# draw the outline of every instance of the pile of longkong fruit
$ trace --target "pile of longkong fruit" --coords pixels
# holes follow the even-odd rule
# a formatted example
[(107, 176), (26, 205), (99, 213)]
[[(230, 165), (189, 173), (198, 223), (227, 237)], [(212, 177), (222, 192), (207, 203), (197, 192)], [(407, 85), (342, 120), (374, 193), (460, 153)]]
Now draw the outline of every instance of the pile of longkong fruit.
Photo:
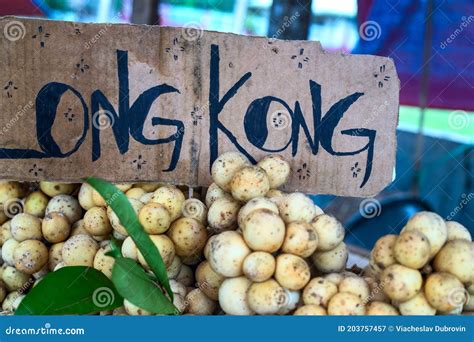
[[(156, 183), (116, 184), (129, 198), (141, 224), (158, 249), (167, 268), (174, 297), (174, 304), (183, 314), (200, 315), (222, 314), (235, 315), (414, 315), (459, 314), (474, 311), (474, 248), (469, 231), (459, 223), (447, 222), (433, 212), (420, 212), (410, 219), (399, 235), (386, 235), (379, 239), (371, 253), (369, 265), (363, 269), (346, 269), (348, 250), (343, 242), (345, 231), (338, 219), (326, 214), (303, 193), (286, 193), (279, 190), (291, 172), (289, 164), (278, 155), (269, 155), (253, 166), (241, 153), (229, 152), (220, 156), (212, 166), (212, 185), (201, 194), (188, 188)], [(115, 214), (100, 195), (88, 185), (43, 182), (32, 184), (5, 181), (0, 183), (0, 202), (4, 209), (0, 214), (1, 231), (0, 236), (2, 264), (0, 271), (0, 301), (4, 313), (13, 313), (25, 294), (47, 274), (66, 266), (81, 265), (94, 267), (110, 278), (114, 259), (106, 254), (110, 249), (109, 241), (112, 236), (121, 242), (122, 255), (134, 259), (148, 271), (149, 267)], [(125, 315), (151, 315), (124, 299), (124, 307), (102, 314)]]

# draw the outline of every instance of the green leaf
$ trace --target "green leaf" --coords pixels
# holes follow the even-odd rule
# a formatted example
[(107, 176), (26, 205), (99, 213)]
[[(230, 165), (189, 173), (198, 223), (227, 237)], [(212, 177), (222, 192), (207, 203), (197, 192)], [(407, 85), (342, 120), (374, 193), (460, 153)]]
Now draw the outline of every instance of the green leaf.
[(123, 305), (123, 299), (120, 295), (111, 281), (101, 272), (93, 268), (82, 266), (71, 266), (62, 268), (54, 272), (48, 274), (34, 287), (30, 291), (22, 301), (14, 315), (70, 315), (91, 314), (114, 309)]
[(116, 258), (112, 273), (112, 279), (119, 293), (125, 298), (135, 305), (143, 309), (153, 313), (164, 314), (179, 314), (179, 312), (161, 290), (156, 283), (154, 283), (147, 273), (133, 259), (121, 257)]
[(109, 256), (115, 258), (122, 257), (121, 249), (120, 249), (118, 241), (113, 236), (109, 241), (110, 251), (104, 254), (107, 256)]
[(88, 177), (86, 180), (104, 199), (118, 217), (121, 223), (125, 228), (133, 240), (151, 269), (156, 276), (159, 282), (166, 290), (170, 298), (173, 300), (173, 294), (169, 282), (166, 267), (158, 250), (139, 222), (136, 214), (128, 199), (123, 192), (119, 190), (116, 186), (104, 180), (92, 177)]

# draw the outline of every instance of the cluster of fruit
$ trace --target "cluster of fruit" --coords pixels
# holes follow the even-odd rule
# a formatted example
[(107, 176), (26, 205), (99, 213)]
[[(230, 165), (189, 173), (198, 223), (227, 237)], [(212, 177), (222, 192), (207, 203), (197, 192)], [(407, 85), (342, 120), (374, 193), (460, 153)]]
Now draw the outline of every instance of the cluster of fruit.
[[(115, 184), (127, 196), (143, 228), (159, 251), (168, 272), (175, 305), (182, 314), (207, 315), (223, 313), (233, 315), (271, 314), (319, 315), (371, 315), (457, 313), (474, 309), (474, 304), (469, 295), (474, 289), (474, 247), (468, 230), (455, 222), (446, 222), (434, 213), (419, 213), (412, 218), (399, 236), (391, 235), (380, 238), (372, 252), (369, 266), (365, 270), (345, 271), (349, 252), (343, 241), (345, 230), (335, 218), (326, 214), (303, 193), (288, 193), (280, 190), (290, 175), (290, 166), (281, 156), (269, 155), (253, 166), (241, 153), (229, 152), (219, 156), (211, 170), (213, 182), (204, 194), (186, 187), (157, 183)], [(4, 210), (0, 211), (0, 244), (3, 265), (0, 269), (0, 302), (5, 312), (14, 312), (26, 293), (47, 274), (65, 266), (89, 266), (101, 271), (110, 279), (115, 259), (107, 254), (111, 249), (110, 239), (118, 240), (122, 255), (136, 261), (146, 272), (151, 272), (147, 262), (110, 206), (90, 185), (47, 182), (32, 184), (5, 181), (0, 183), (0, 202)], [(125, 299), (123, 307), (102, 314), (152, 315)]]
[(469, 230), (457, 222), (451, 221), (446, 222), (438, 215), (432, 212), (421, 212), (414, 215), (398, 235), (393, 234), (384, 236), (379, 239), (372, 250), (368, 272), (375, 278), (380, 279), (384, 291), (391, 300), (392, 304), (404, 315), (459, 314), (462, 312), (474, 310), (474, 276), (474, 246)]

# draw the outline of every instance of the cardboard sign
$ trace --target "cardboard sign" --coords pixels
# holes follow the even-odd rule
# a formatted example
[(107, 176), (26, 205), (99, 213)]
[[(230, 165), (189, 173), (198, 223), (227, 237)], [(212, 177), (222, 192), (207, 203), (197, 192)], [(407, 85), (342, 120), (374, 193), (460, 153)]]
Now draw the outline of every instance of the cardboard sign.
[(210, 165), (224, 151), (240, 151), (253, 162), (270, 153), (280, 153), (292, 163), (292, 175), (286, 190), (356, 196), (370, 196), (380, 191), (391, 181), (395, 158), (399, 84), (393, 60), (383, 57), (326, 53), (316, 41), (287, 41), (203, 31), (197, 29), (112, 24), (88, 24), (7, 17), (0, 20), (0, 50), (2, 93), (0, 97), (0, 177), (6, 179), (76, 181), (91, 175), (114, 181), (162, 181), (194, 186), (211, 184)]

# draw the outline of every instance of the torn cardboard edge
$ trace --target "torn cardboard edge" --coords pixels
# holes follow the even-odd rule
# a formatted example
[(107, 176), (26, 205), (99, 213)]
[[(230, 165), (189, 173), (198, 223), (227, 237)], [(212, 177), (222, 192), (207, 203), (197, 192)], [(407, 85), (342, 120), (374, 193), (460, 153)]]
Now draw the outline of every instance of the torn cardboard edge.
[(0, 178), (33, 181), (43, 179), (74, 182), (89, 176), (95, 176), (118, 182), (159, 181), (205, 187), (211, 183), (210, 166), (220, 153), (238, 150), (254, 162), (270, 153), (278, 153), (290, 161), (293, 171), (285, 190), (362, 197), (375, 195), (391, 182), (395, 161), (399, 82), (393, 61), (385, 57), (326, 53), (316, 41), (287, 41), (197, 30), (191, 34), (184, 28), (161, 27), (121, 24), (90, 24), (7, 17), (0, 19), (1, 39), (0, 57), (4, 66), (0, 79), (8, 88), (0, 98)]

